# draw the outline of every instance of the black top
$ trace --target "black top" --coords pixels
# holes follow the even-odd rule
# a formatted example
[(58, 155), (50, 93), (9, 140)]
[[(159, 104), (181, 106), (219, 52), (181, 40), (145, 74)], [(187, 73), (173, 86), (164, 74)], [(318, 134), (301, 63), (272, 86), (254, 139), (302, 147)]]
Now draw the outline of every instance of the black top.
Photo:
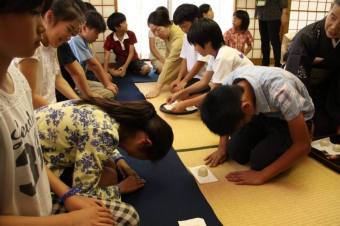
[(256, 14), (259, 20), (264, 21), (268, 21), (281, 20), (282, 10), (283, 9), (288, 7), (288, 0), (266, 0), (265, 6), (257, 6), (256, 9)]
[(70, 85), (73, 89), (75, 88), (75, 84), (71, 76), (67, 71), (64, 66), (72, 63), (77, 60), (72, 51), (68, 43), (67, 42), (58, 47), (57, 51), (58, 59), (59, 62), (62, 75), (65, 79)]
[(323, 19), (307, 26), (298, 32), (294, 38), (292, 43), (289, 47), (287, 60), (286, 69), (294, 74), (298, 75), (300, 78), (304, 78), (309, 77), (314, 59), (317, 57), (324, 58), (324, 61), (318, 67), (324, 68), (324, 69), (338, 73), (340, 69), (340, 44), (334, 47), (331, 39), (326, 36), (325, 27), (325, 19)]

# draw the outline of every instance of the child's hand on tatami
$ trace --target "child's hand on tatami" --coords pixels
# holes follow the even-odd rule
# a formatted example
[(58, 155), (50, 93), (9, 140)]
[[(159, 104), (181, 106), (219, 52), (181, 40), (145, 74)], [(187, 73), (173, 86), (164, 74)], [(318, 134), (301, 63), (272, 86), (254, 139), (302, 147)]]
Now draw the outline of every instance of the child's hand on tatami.
[(212, 153), (204, 159), (206, 165), (211, 166), (209, 167), (214, 167), (218, 166), (218, 165), (223, 163), (227, 158), (227, 154), (225, 150), (219, 150), (218, 148), (218, 150)]

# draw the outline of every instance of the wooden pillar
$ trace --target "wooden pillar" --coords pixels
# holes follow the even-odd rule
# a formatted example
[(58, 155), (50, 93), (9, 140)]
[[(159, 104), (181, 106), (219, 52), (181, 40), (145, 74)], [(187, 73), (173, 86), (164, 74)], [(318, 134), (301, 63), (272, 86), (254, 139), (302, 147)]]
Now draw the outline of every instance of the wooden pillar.
[(118, 1), (116, 0), (114, 0), (114, 11), (117, 12), (118, 10)]
[(288, 0), (288, 5), (287, 9), (288, 13), (288, 23), (282, 28), (281, 41), (282, 39), (284, 34), (286, 34), (288, 32), (289, 28), (290, 15), (291, 9), (291, 0)]

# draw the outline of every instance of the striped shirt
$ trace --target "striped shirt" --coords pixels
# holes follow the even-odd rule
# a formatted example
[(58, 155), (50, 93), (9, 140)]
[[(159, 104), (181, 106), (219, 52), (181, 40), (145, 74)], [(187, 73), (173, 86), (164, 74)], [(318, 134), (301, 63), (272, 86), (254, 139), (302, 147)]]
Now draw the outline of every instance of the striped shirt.
[(227, 76), (223, 83), (225, 85), (232, 85), (236, 79), (245, 79), (253, 88), (256, 100), (256, 114), (263, 113), (269, 116), (284, 119), (288, 121), (292, 120), (302, 112), (306, 121), (311, 119), (314, 114), (314, 104), (304, 84), (295, 76), (289, 72), (280, 68), (256, 66), (245, 66), (237, 69)]

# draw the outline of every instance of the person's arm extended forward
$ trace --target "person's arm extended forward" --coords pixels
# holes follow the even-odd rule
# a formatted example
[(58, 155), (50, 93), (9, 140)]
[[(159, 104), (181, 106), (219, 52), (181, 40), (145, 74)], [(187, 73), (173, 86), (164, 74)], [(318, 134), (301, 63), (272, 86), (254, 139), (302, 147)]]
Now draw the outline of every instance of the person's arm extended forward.
[(186, 98), (192, 93), (197, 92), (205, 88), (209, 85), (209, 81), (210, 81), (213, 74), (213, 72), (211, 71), (206, 71), (204, 75), (201, 80), (189, 86), (184, 89), (177, 92), (170, 96), (167, 101), (169, 103), (171, 103), (177, 100), (180, 100)]
[(305, 156), (309, 153), (311, 148), (311, 144), (310, 135), (302, 112), (298, 116), (288, 122), (289, 131), (292, 140), (292, 144), (278, 159), (268, 166), (262, 170), (264, 177), (265, 181), (270, 179), (282, 172), (293, 166), (297, 160), (304, 156)]
[(211, 71), (206, 71), (204, 75), (201, 80), (184, 89), (183, 92), (183, 96), (188, 95), (192, 93), (197, 92), (207, 87), (208, 86), (211, 79), (213, 75), (213, 72)]
[(170, 86), (171, 92), (176, 92), (184, 88), (185, 87), (180, 87), (180, 83), (187, 73), (187, 63), (186, 59), (182, 59), (180, 66), (180, 69), (177, 78), (172, 82), (171, 82)]
[(226, 136), (220, 136), (220, 140), (219, 142), (218, 149), (214, 152), (207, 156), (204, 160), (205, 160), (205, 164), (211, 167), (215, 167), (224, 162), (227, 158), (227, 149), (229, 141), (229, 135), (224, 135)]
[(40, 217), (36, 216), (0, 216), (0, 225), (5, 226), (61, 226), (59, 225), (68, 226), (109, 226), (116, 225), (112, 217), (110, 210), (102, 207), (93, 207), (62, 214), (47, 216)]
[(66, 98), (71, 99), (80, 99), (80, 98), (75, 92), (69, 84), (63, 77), (61, 74), (57, 74), (56, 77), (55, 85), (57, 90), (65, 96)]
[(126, 73), (126, 71), (129, 65), (130, 64), (135, 53), (135, 49), (134, 45), (130, 45), (129, 48), (129, 53), (127, 58), (125, 62), (121, 67), (122, 75), (124, 76)]
[[(102, 207), (100, 203), (88, 198), (78, 196), (74, 195), (65, 200), (65, 206), (69, 211), (73, 211), (68, 213), (42, 217), (34, 216), (0, 216), (0, 225), (7, 226), (16, 226), (20, 225), (29, 226), (61, 226), (59, 225), (68, 226), (95, 226), (99, 225), (104, 226), (109, 226), (116, 225), (113, 219), (112, 214), (107, 208)], [(69, 187), (66, 185), (58, 178), (46, 167), (46, 168), (49, 181), (50, 182), (51, 190), (55, 192), (58, 197), (60, 197), (69, 190)]]
[(85, 99), (91, 97), (95, 96), (94, 95), (91, 91), (89, 85), (88, 85), (84, 70), (83, 69), (80, 64), (76, 61), (73, 61), (72, 63), (65, 65), (64, 66), (66, 70), (71, 76), (76, 85), (84, 96)]
[(26, 78), (32, 91), (32, 100), (34, 108), (35, 109), (50, 104), (45, 98), (38, 93), (36, 85), (37, 81), (38, 66), (38, 62), (36, 59), (28, 58), (21, 61), (20, 62), (18, 66), (19, 69), (23, 74)]
[(100, 82), (104, 85), (105, 88), (110, 90), (114, 93), (112, 94), (117, 94), (118, 90), (117, 86), (111, 82), (112, 80), (111, 76), (106, 72), (105, 73), (104, 69), (97, 59), (93, 58), (92, 58), (87, 61), (88, 68), (92, 71), (93, 71), (96, 76)]
[(205, 65), (205, 62), (201, 61), (197, 61), (191, 70), (186, 74), (182, 80), (183, 84), (185, 81), (185, 86), (186, 84), (189, 80), (190, 80), (196, 75), (200, 72), (201, 68)]
[(237, 184), (243, 184), (258, 185), (262, 184), (291, 167), (302, 157), (307, 155), (309, 153), (311, 146), (311, 142), (309, 132), (302, 113), (301, 112), (298, 116), (288, 122), (289, 131), (292, 140), (292, 144), (279, 158), (269, 165), (260, 171), (251, 170), (231, 172), (225, 177), (230, 181), (234, 182)]
[(0, 225), (5, 226), (17, 226), (21, 225), (30, 226), (61, 226), (59, 225), (72, 226), (73, 224), (70, 214), (58, 214), (58, 215), (42, 217), (38, 217), (18, 216), (0, 216)]

